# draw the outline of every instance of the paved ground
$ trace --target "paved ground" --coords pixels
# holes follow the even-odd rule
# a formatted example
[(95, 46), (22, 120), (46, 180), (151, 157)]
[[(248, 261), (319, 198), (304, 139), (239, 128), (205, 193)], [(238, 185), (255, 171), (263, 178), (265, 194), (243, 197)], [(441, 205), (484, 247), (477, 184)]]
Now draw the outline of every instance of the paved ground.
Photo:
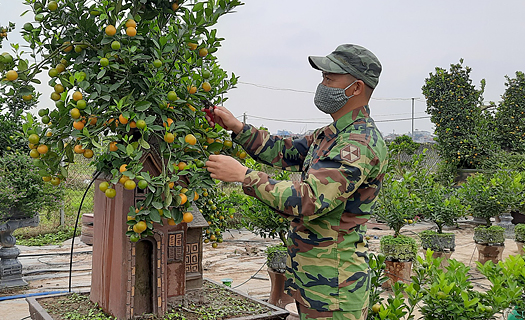
[[(218, 248), (214, 249), (209, 246), (205, 246), (203, 259), (204, 277), (220, 282), (223, 278), (231, 278), (233, 287), (252, 296), (262, 299), (267, 299), (270, 291), (270, 281), (266, 270), (264, 250), (270, 245), (277, 244), (279, 240), (263, 239), (247, 231), (233, 230), (224, 234), (224, 242)], [(60, 291), (68, 289), (69, 252), (71, 242), (67, 241), (62, 246), (28, 247), (19, 246), (21, 253), (20, 261), (23, 265), (25, 278), (29, 283), (28, 288), (0, 295), (26, 294), (51, 291)], [(91, 280), (91, 247), (79, 242), (78, 237), (75, 241), (74, 269), (72, 285), (74, 290), (89, 289)], [(477, 256), (472, 238), (472, 225), (468, 223), (461, 223), (459, 229), (449, 230), (456, 234), (456, 240), (457, 248), (452, 257), (474, 267)], [(20, 320), (29, 316), (27, 304), (24, 299), (0, 301), (0, 320)], [(379, 251), (379, 238), (384, 235), (393, 233), (381, 224), (370, 224), (368, 234), (370, 238), (370, 250), (375, 252)], [(432, 228), (432, 224), (424, 223), (419, 223), (404, 228), (403, 232), (409, 234)], [(507, 239), (504, 257), (517, 254), (517, 248), (515, 242)], [(481, 280), (480, 287), (485, 284)]]

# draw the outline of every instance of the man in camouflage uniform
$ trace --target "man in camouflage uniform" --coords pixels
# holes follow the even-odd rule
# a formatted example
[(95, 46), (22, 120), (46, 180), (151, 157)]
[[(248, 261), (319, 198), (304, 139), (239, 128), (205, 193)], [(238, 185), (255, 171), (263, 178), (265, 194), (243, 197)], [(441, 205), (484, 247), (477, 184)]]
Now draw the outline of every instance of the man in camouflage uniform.
[(365, 223), (369, 218), (386, 170), (387, 149), (381, 134), (369, 116), (368, 101), (379, 80), (381, 65), (375, 55), (363, 47), (355, 45), (342, 45), (326, 57), (309, 57), (310, 65), (323, 72), (323, 81), (318, 87), (314, 101), (320, 110), (331, 115), (334, 122), (300, 139), (284, 139), (240, 122), (225, 107), (217, 107), (214, 112), (217, 122), (224, 127), (233, 130), (233, 138), (257, 161), (287, 170), (302, 172), (301, 182), (272, 180), (267, 174), (248, 169), (231, 157), (212, 154), (206, 165), (212, 177), (225, 181), (242, 181), (244, 192), (262, 201), (290, 220), (291, 226), (288, 235), (288, 254), (286, 291), (296, 299), (301, 319), (366, 319), (370, 284)]

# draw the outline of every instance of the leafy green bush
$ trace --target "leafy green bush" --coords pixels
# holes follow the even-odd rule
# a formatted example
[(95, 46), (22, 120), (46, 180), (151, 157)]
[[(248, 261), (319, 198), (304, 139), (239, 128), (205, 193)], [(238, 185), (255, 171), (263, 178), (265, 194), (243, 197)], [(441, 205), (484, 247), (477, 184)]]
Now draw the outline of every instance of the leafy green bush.
[(421, 232), (420, 231), (419, 235), (421, 239), (421, 246), (425, 249), (430, 249), (436, 251), (442, 252), (448, 249), (453, 251), (455, 248), (455, 233), (442, 233), (431, 230), (425, 230)]
[(9, 152), (0, 158), (0, 223), (4, 222), (10, 218), (14, 212), (18, 212), (22, 214), (26, 217), (31, 217), (37, 212), (43, 210), (50, 210), (58, 208), (63, 196), (63, 190), (59, 188), (55, 188), (49, 185), (45, 185), (31, 159), (26, 155), (16, 152)]
[(521, 182), (522, 176), (520, 172), (513, 171), (511, 172), (504, 170), (499, 170), (491, 175), (481, 173), (468, 177), (466, 182), (459, 191), (460, 196), (463, 201), (470, 206), (469, 212), (475, 217), (485, 219), (486, 225), (490, 226), (491, 222), (490, 218), (497, 216), (504, 212), (520, 207), (523, 200), (523, 193), (524, 187)]
[(471, 68), (462, 66), (463, 60), (461, 59), (459, 64), (452, 64), (449, 71), (436, 66), (435, 73), (430, 73), (429, 78), (425, 79), (425, 84), (422, 89), (427, 101), (427, 113), (431, 115), (431, 120), (436, 126), (435, 132), (440, 156), (446, 163), (450, 163), (456, 168), (478, 168), (482, 159), (488, 159), (492, 152), (497, 149), (494, 140), (490, 115), (484, 113), (481, 107), (485, 83), (482, 79), (481, 89), (476, 89), (470, 78)]
[[(58, 245), (69, 239), (73, 238), (73, 234), (74, 228), (72, 227), (63, 227), (65, 228), (60, 228), (52, 233), (40, 234), (34, 237), (28, 238), (23, 238), (17, 237), (17, 244), (25, 246), (37, 246), (54, 245)], [(81, 231), (79, 227), (75, 236), (80, 236)]]
[(496, 152), (488, 159), (482, 161), (481, 170), (489, 172), (494, 172), (500, 169), (504, 169), (510, 171), (523, 171), (525, 167), (525, 153), (512, 152), (508, 152), (501, 150)]
[(448, 260), (450, 265), (444, 269), (440, 267), (442, 258), (434, 259), (432, 250), (427, 250), (425, 257), (417, 257), (417, 266), (414, 270), (414, 275), (410, 284), (396, 283), (392, 288), (393, 292), (387, 298), (386, 303), (382, 303), (369, 314), (367, 320), (402, 319), (415, 319), (414, 311), (418, 309), (423, 317), (418, 319), (429, 320), (441, 319), (446, 320), (490, 320), (510, 306), (517, 306), (518, 311), (523, 312), (525, 304), (522, 296), (525, 285), (525, 263), (524, 256), (511, 256), (496, 265), (489, 261), (483, 265), (477, 262), (477, 268), (490, 282), (489, 289), (483, 292), (474, 287), (469, 267), (453, 259)]
[(505, 230), (503, 227), (495, 225), (489, 226), (481, 225), (474, 228), (474, 242), (482, 244), (500, 244), (505, 242)]
[(505, 84), (506, 88), (505, 92), (502, 96), (502, 101), (498, 106), (495, 116), (496, 130), (498, 134), (497, 141), (504, 150), (525, 153), (525, 73), (518, 71), (515, 78), (506, 77), (507, 81)]
[(409, 168), (411, 163), (410, 161), (403, 161), (402, 158), (403, 155), (408, 156), (413, 155), (417, 151), (420, 146), (420, 144), (413, 141), (412, 138), (407, 135), (403, 135), (397, 137), (391, 142), (387, 145), (388, 149), (389, 159), (389, 166), (392, 170), (398, 174), (402, 174), (403, 170), (408, 166)]
[(402, 227), (407, 224), (409, 220), (413, 220), (416, 214), (419, 212), (420, 200), (415, 193), (411, 192), (410, 187), (415, 178), (414, 173), (412, 172), (406, 172), (401, 180), (396, 180), (393, 174), (387, 174), (385, 177), (383, 187), (380, 195), (378, 199), (378, 203), (374, 211), (379, 220), (384, 221), (394, 232), (394, 236), (398, 236)]
[(456, 224), (458, 218), (465, 216), (469, 206), (465, 206), (457, 195), (457, 190), (452, 188), (452, 185), (444, 186), (438, 183), (433, 183), (430, 189), (428, 188), (420, 195), (422, 204), (420, 210), (421, 214), (427, 219), (435, 223), (438, 233), (442, 233), (443, 226), (452, 226)]
[[(285, 246), (286, 244), (286, 235), (290, 226), (289, 220), (281, 216), (271, 208), (256, 198), (246, 196), (242, 205), (243, 223), (246, 228), (264, 238), (279, 238)], [(260, 164), (253, 161), (247, 161), (246, 163), (248, 167), (260, 171), (274, 171), (273, 179), (278, 180), (289, 180), (290, 176), (290, 172), (272, 169), (269, 166)]]
[(16, 150), (28, 150), (25, 141), (22, 136), (22, 130), (20, 130), (21, 125), (16, 121), (15, 121), (7, 115), (0, 114), (0, 157), (4, 156), (5, 153), (10, 152)]
[(517, 224), (515, 227), (515, 237), (516, 241), (523, 242), (525, 242), (525, 224)]
[(416, 257), (418, 248), (417, 243), (415, 239), (404, 235), (398, 235), (397, 237), (390, 235), (385, 235), (380, 240), (380, 244), (381, 252), (385, 255), (387, 260), (396, 261), (413, 261)]
[(268, 247), (265, 251), (267, 255), (267, 266), (274, 270), (278, 272), (284, 273), (286, 266), (287, 248), (284, 244), (280, 243), (280, 244)]

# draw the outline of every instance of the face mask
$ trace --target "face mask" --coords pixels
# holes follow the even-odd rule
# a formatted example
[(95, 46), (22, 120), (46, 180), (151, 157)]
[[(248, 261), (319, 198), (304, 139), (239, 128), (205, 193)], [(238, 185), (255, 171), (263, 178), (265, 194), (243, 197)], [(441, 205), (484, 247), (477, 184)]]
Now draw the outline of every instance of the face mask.
[(346, 104), (348, 100), (355, 95), (346, 96), (345, 91), (357, 81), (357, 80), (348, 85), (345, 89), (329, 87), (324, 85), (320, 83), (317, 88), (314, 99), (314, 102), (318, 109), (323, 112), (328, 114), (332, 114), (336, 112), (342, 108)]

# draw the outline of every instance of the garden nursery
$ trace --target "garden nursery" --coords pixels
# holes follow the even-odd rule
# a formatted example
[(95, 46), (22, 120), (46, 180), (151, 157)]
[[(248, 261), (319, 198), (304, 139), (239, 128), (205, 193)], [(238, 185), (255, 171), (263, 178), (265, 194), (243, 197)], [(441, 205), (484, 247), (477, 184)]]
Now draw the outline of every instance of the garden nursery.
[[(215, 54), (223, 42), (214, 27), (219, 19), (244, 4), (237, 0), (184, 1), (180, 0), (24, 0), (28, 22), (21, 26), (0, 21), (0, 74), (0, 312), (1, 319), (299, 319), (294, 299), (285, 293), (288, 233), (291, 221), (254, 197), (246, 196), (240, 184), (212, 179), (205, 164), (211, 154), (230, 155), (251, 169), (268, 173), (273, 179), (299, 181), (299, 174), (256, 162), (213, 118), (213, 106), (224, 103), (224, 94), (238, 83), (238, 76), (222, 69)], [(474, 84), (469, 67), (460, 59), (447, 67), (435, 67), (421, 83), (427, 112), (435, 126), (435, 143), (419, 144), (406, 134), (388, 142), (388, 168), (372, 214), (366, 224), (370, 275), (368, 319), (447, 319), (454, 320), (525, 319), (525, 74), (519, 70), (507, 78), (499, 103), (483, 103), (485, 82)], [(9, 35), (20, 32), (25, 43), (5, 45)], [(39, 86), (50, 86), (51, 96), (40, 94)], [(40, 107), (43, 100), (53, 108)]]

